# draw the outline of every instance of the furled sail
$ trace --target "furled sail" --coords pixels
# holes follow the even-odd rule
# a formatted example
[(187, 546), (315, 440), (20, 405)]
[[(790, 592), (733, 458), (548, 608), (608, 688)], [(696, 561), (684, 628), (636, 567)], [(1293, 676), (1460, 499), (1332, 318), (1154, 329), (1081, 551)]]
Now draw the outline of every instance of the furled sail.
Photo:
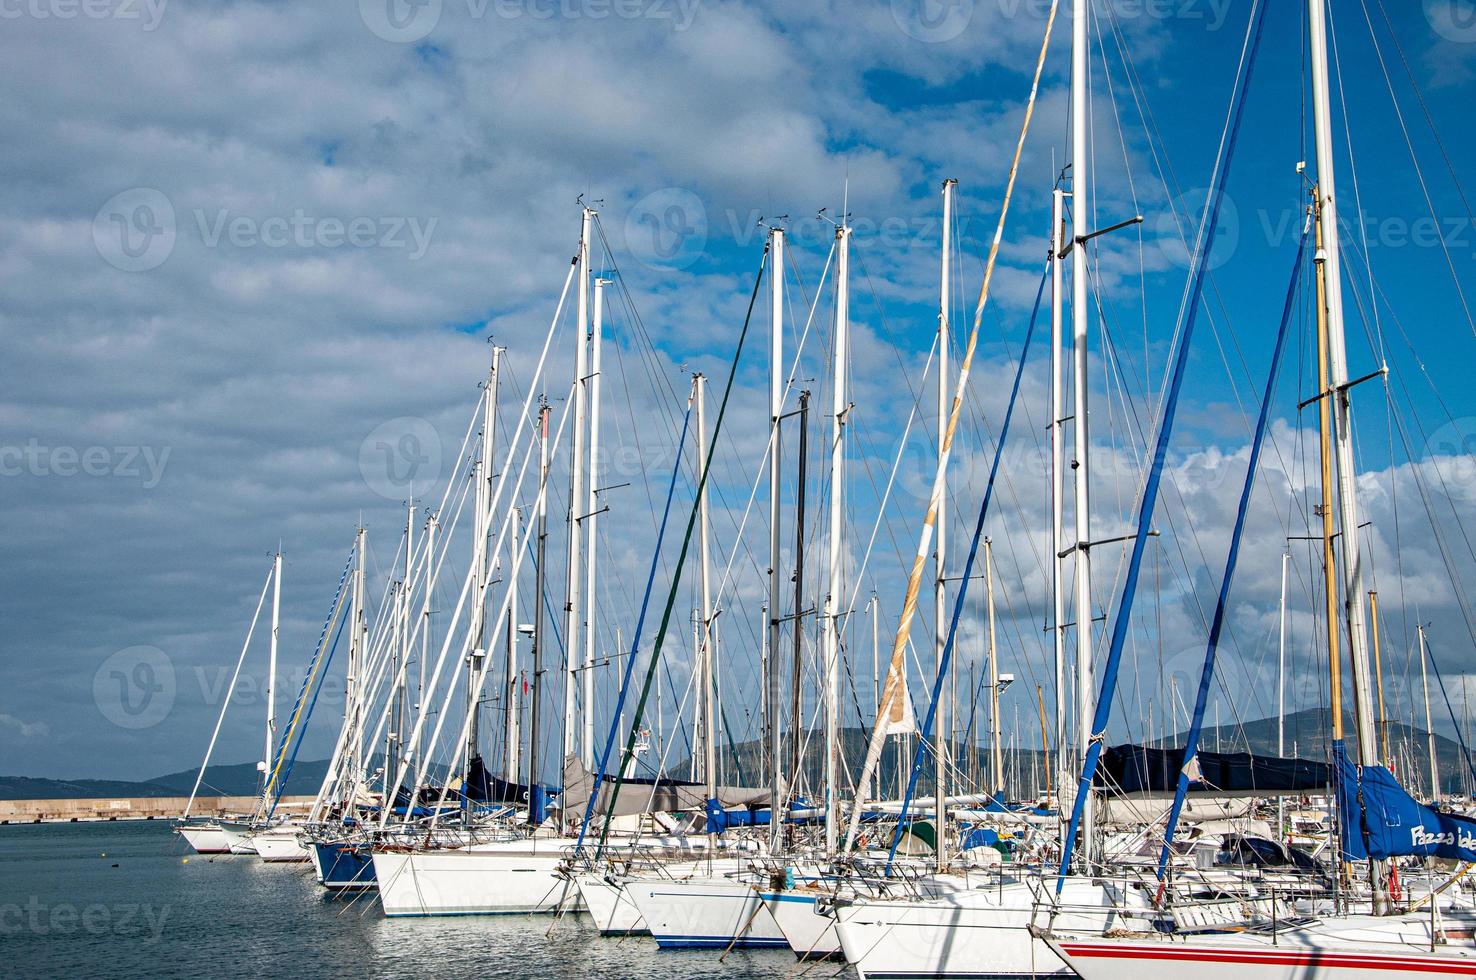
[[(1199, 751), (1192, 760), (1189, 793), (1219, 796), (1267, 796), (1323, 792), (1332, 784), (1327, 764), (1307, 760), (1240, 753), (1219, 753)], [(1127, 744), (1105, 749), (1094, 783), (1098, 788), (1126, 795), (1172, 797), (1179, 779), (1183, 749), (1163, 749)]]

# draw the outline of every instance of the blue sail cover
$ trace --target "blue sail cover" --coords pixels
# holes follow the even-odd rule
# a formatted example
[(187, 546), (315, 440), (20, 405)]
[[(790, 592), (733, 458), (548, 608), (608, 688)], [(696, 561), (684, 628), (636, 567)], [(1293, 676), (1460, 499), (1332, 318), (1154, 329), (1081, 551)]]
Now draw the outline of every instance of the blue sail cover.
[(1381, 766), (1357, 766), (1349, 759), (1342, 742), (1333, 745), (1339, 776), (1339, 805), (1344, 829), (1344, 856), (1346, 860), (1383, 859), (1400, 856), (1431, 856), (1465, 862), (1476, 862), (1476, 821), (1441, 811), (1416, 801), (1405, 791), (1389, 770)]

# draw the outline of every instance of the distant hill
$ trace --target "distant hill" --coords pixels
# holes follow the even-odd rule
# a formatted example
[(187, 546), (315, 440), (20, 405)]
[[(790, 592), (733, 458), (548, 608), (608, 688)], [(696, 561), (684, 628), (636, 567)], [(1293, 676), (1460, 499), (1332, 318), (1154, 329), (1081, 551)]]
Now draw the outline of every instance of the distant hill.
[[(11, 776), (0, 776), (0, 800), (37, 799), (155, 798), (190, 795), (199, 767), (139, 782), (88, 778), (67, 780)], [(208, 796), (253, 796), (260, 792), (260, 777), (253, 762), (236, 765), (209, 766), (199, 792)], [(327, 769), (327, 760), (297, 762), (287, 780), (283, 795), (311, 795), (316, 793)]]
[[(1418, 796), (1428, 792), (1429, 769), (1426, 730), (1391, 721), (1388, 725), (1388, 740), (1395, 774)], [(1203, 729), (1200, 742), (1201, 750), (1277, 755), (1278, 719), (1266, 718), (1239, 725)], [(1285, 725), (1286, 755), (1321, 761), (1330, 755), (1330, 730), (1327, 711), (1314, 709), (1286, 716)], [(724, 784), (765, 785), (767, 778), (767, 744), (761, 741), (750, 741), (723, 748), (718, 760)], [(1039, 793), (1045, 780), (1040, 749), (1005, 750), (1003, 763), (1013, 794), (1024, 796)], [(1436, 752), (1443, 793), (1464, 793), (1470, 772), (1458, 742), (1436, 734)], [(804, 742), (802, 765), (805, 784), (813, 787), (821, 784), (823, 733), (814, 730)], [(971, 759), (968, 750), (958, 751), (954, 767), (969, 776), (964, 782), (976, 787), (989, 765), (988, 747), (976, 741)], [(853, 779), (864, 758), (868, 732), (859, 728), (845, 728), (841, 734), (842, 754)], [(890, 740), (879, 762), (881, 784), (889, 794), (898, 786), (899, 760), (895, 740)], [(917, 788), (922, 795), (932, 792), (932, 762), (929, 754)], [(912, 764), (917, 740), (909, 736), (905, 741), (900, 767), (904, 774)], [(1158, 740), (1158, 747), (1182, 747), (1186, 740), (1186, 732)], [(688, 760), (667, 769), (675, 778), (686, 778), (692, 769)], [(1021, 738), (1039, 742), (1039, 729), (1019, 732)], [(790, 758), (791, 741), (785, 736), (783, 758)], [(1354, 736), (1351, 717), (1345, 723), (1347, 740)]]
[(137, 782), (95, 779), (63, 780), (9, 776), (0, 776), (0, 800), (127, 798), (152, 798), (188, 795), (188, 783), (184, 789), (158, 782)]

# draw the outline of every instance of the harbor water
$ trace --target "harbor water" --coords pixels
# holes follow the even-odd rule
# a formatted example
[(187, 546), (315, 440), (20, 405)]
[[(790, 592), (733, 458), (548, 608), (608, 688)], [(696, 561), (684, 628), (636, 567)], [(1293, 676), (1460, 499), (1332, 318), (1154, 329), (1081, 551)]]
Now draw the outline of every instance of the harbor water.
[(205, 856), (192, 854), (164, 821), (2, 826), (0, 836), (0, 977), (102, 978), (122, 975), (192, 978), (207, 976), (317, 977), (554, 978), (725, 978), (855, 976), (841, 964), (800, 965), (788, 951), (732, 951), (722, 963), (714, 951), (658, 951), (649, 937), (601, 938), (583, 917), (476, 917), (385, 920), (373, 896), (335, 900), (316, 885), (308, 865), (266, 865), (254, 856)]

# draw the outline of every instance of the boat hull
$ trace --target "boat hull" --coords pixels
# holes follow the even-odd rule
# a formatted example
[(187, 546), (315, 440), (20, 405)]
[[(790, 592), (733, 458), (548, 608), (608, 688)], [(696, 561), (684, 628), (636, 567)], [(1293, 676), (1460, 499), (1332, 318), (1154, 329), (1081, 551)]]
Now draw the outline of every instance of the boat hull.
[(294, 828), (281, 828), (258, 832), (251, 840), (251, 844), (263, 861), (270, 863), (292, 863), (309, 861), (311, 855), (299, 831)]
[(577, 884), (584, 904), (602, 935), (610, 936), (649, 935), (650, 931), (638, 908), (626, 892), (624, 886), (599, 875), (587, 873), (577, 877)]
[(319, 883), (329, 891), (373, 889), (377, 885), (372, 857), (368, 846), (341, 841), (328, 842), (313, 842), (309, 849)]
[(575, 909), (580, 906), (578, 888), (558, 872), (563, 855), (552, 850), (547, 853), (460, 850), (374, 851), (373, 868), (384, 913), (389, 917), (456, 915), (535, 914)]
[(207, 824), (178, 827), (177, 832), (197, 854), (221, 854), (230, 852), (230, 842), (224, 831), (218, 825)]
[(1454, 952), (1389, 951), (1348, 948), (1285, 947), (1266, 944), (1217, 943), (1201, 945), (1162, 941), (1093, 941), (1064, 941), (1058, 944), (1068, 962), (1084, 980), (1180, 980), (1190, 974), (1198, 980), (1385, 980), (1395, 977), (1476, 977), (1476, 958)]
[(727, 878), (698, 878), (679, 881), (654, 878), (629, 880), (625, 890), (639, 910), (658, 946), (664, 949), (719, 948), (788, 948), (789, 944), (754, 886)]

